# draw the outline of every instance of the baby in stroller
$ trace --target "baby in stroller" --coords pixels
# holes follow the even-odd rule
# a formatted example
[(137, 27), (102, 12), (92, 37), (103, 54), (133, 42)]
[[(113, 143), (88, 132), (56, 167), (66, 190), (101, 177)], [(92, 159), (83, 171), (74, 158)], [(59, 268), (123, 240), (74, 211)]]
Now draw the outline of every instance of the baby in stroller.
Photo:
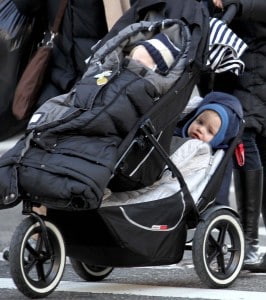
[[(174, 143), (173, 147), (177, 148), (171, 156), (171, 159), (181, 172), (187, 184), (195, 203), (197, 202), (204, 188), (211, 177), (224, 154), (224, 150), (228, 147), (232, 139), (236, 137), (239, 131), (240, 123), (243, 117), (243, 113), (241, 105), (237, 98), (229, 94), (218, 92), (212, 92), (204, 97), (198, 107), (186, 115), (178, 124), (175, 130), (175, 134)], [(177, 179), (172, 177), (172, 172), (166, 168), (160, 179), (151, 186), (138, 190), (112, 194), (110, 190), (106, 190), (104, 200), (102, 205), (104, 206), (135, 203), (155, 200), (170, 196), (175, 193), (180, 189)]]
[(188, 28), (182, 21), (169, 19), (155, 22), (143, 21), (131, 25), (120, 31), (118, 35), (107, 41), (103, 47), (96, 49), (88, 64), (88, 68), (83, 77), (68, 94), (58, 96), (49, 100), (34, 113), (28, 125), (25, 136), (9, 151), (2, 156), (0, 162), (0, 172), (5, 180), (0, 182), (0, 208), (7, 208), (16, 205), (24, 198), (34, 199), (34, 202), (71, 210), (80, 209), (93, 209), (99, 207), (104, 191), (112, 175), (119, 156), (119, 147), (134, 126), (140, 124), (142, 116), (159, 102), (162, 98), (181, 77), (185, 69), (190, 40), (190, 34)]
[[(212, 92), (204, 97), (198, 108), (188, 115), (181, 121), (180, 121), (176, 130), (175, 134), (184, 137), (189, 137), (198, 139), (210, 143), (211, 147), (214, 149), (228, 148), (230, 141), (238, 134), (239, 130), (240, 121), (243, 117), (243, 113), (241, 105), (238, 99), (230, 94), (219, 92)], [(181, 128), (181, 134), (177, 133)]]

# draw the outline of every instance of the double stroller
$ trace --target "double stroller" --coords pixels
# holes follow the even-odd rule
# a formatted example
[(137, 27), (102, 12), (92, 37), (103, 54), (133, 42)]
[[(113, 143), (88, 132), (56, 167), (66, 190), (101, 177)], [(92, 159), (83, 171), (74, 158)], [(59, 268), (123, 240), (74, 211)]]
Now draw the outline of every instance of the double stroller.
[[(9, 256), (11, 275), (19, 291), (31, 298), (43, 298), (55, 290), (63, 275), (67, 255), (75, 271), (85, 281), (99, 281), (107, 277), (115, 267), (159, 266), (181, 262), (185, 250), (191, 250), (195, 269), (201, 280), (209, 287), (224, 288), (232, 284), (240, 272), (244, 256), (244, 239), (237, 212), (230, 207), (213, 205), (216, 194), (228, 162), (232, 156), (243, 127), (241, 123), (239, 135), (233, 139), (203, 191), (197, 201), (193, 200), (184, 178), (169, 156), (174, 129), (193, 91), (205, 62), (209, 35), (201, 36), (200, 28), (207, 28), (208, 17), (198, 19), (205, 22), (197, 25), (196, 19), (189, 23), (183, 19), (158, 19), (154, 20), (144, 20), (126, 27), (96, 50), (89, 63), (87, 72), (69, 93), (49, 100), (33, 114), (24, 138), (1, 158), (0, 169), (5, 175), (0, 187), (1, 199), (0, 208), (8, 208), (23, 202), (23, 214), (28, 215), (17, 228), (12, 237)], [(159, 32), (167, 32), (179, 47), (180, 53), (173, 67), (161, 81), (163, 93), (158, 94), (158, 78), (162, 76), (140, 66), (124, 56), (124, 51), (140, 39), (151, 37)], [(178, 180), (181, 188), (172, 195), (159, 199), (151, 199), (147, 202), (104, 205), (104, 192), (107, 188), (114, 192), (134, 190), (153, 184), (160, 176), (166, 166)], [(47, 216), (42, 216), (34, 212), (33, 206), (47, 206)], [(192, 245), (186, 241), (189, 228), (194, 230)]]

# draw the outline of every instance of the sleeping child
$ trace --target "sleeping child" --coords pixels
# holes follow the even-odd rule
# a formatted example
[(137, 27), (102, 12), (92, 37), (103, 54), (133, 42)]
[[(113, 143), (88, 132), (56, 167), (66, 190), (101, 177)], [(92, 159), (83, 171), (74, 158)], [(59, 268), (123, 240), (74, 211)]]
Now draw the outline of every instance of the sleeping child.
[[(0, 175), (3, 179), (0, 184), (0, 209), (8, 208), (17, 205), (23, 198), (28, 197), (35, 203), (41, 203), (47, 206), (73, 210), (99, 208), (104, 192), (114, 172), (120, 153), (119, 147), (131, 131), (140, 121), (143, 116), (158, 103), (164, 103), (163, 97), (179, 79), (185, 70), (190, 40), (189, 32), (181, 20), (172, 20), (168, 19), (154, 22), (143, 21), (131, 25), (125, 28), (99, 48), (95, 47), (93, 55), (89, 60), (88, 67), (81, 80), (75, 84), (69, 93), (52, 98), (47, 101), (32, 115), (23, 138), (0, 158)], [(163, 162), (157, 172), (152, 182), (157, 179), (164, 167)]]

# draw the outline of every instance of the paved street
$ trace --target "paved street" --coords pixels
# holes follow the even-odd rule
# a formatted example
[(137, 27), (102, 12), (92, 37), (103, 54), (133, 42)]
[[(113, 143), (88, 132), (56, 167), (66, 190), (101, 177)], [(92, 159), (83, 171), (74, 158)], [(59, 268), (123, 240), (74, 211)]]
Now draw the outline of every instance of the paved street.
[[(226, 289), (207, 289), (195, 273), (194, 268), (191, 262), (191, 253), (185, 253), (185, 257), (179, 264), (161, 267), (146, 268), (114, 269), (112, 273), (101, 282), (85, 282), (76, 275), (70, 265), (67, 263), (64, 275), (59, 285), (55, 291), (46, 298), (49, 299), (83, 299), (106, 300), (160, 300), (194, 299), (219, 300), (266, 300), (266, 274), (252, 274), (242, 271), (240, 275), (232, 286)], [(17, 291), (9, 275), (8, 263), (0, 260), (0, 299), (25, 299), (20, 292)]]

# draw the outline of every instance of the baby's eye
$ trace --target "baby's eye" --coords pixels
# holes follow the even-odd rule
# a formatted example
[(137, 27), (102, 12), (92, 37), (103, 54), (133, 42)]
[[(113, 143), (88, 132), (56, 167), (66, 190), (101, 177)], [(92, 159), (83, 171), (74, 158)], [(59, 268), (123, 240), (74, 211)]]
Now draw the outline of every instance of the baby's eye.
[(196, 122), (200, 125), (204, 124), (202, 123), (204, 122), (200, 119), (197, 119)]
[(211, 129), (208, 130), (209, 134), (214, 136), (216, 133)]

